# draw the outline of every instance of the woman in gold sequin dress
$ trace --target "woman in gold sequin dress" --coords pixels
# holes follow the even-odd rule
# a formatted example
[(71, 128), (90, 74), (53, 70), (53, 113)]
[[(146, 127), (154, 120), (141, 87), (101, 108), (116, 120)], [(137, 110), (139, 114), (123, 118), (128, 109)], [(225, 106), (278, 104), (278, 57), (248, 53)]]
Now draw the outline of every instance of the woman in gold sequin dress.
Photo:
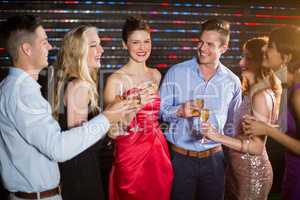
[[(244, 95), (243, 101), (238, 113), (236, 113), (235, 119), (236, 135), (231, 137), (217, 133), (212, 127), (205, 134), (205, 136), (212, 140), (219, 142), (228, 147), (228, 165), (226, 171), (225, 199), (230, 200), (266, 200), (272, 185), (273, 175), (272, 168), (265, 147), (266, 137), (249, 137), (245, 135), (242, 126), (243, 116), (246, 114), (250, 114), (255, 116), (268, 123), (272, 123), (277, 118), (279, 101), (280, 101), (281, 89), (280, 81), (277, 81), (272, 71), (266, 69), (261, 66), (262, 58), (263, 56), (262, 47), (267, 44), (267, 38), (253, 38), (246, 42), (243, 49), (243, 57), (240, 62), (241, 67), (243, 68), (242, 77), (242, 84)], [(256, 93), (252, 96), (248, 95), (251, 87), (262, 78), (269, 78), (272, 83), (272, 87), (267, 89), (262, 90)], [(203, 126), (211, 126), (207, 124)]]

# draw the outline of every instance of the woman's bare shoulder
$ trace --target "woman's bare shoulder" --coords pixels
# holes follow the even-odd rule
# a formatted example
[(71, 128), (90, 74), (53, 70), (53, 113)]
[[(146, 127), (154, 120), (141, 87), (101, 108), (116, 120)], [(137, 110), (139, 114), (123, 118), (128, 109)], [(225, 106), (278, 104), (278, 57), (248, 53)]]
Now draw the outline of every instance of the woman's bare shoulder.
[(79, 89), (80, 87), (80, 90), (86, 90), (88, 91), (91, 85), (92, 84), (87, 81), (80, 79), (74, 79), (68, 83), (67, 86), (67, 91), (73, 90), (75, 89)]
[(161, 74), (159, 70), (155, 68), (149, 68), (149, 70), (151, 74), (151, 75), (156, 81), (160, 81), (161, 77)]
[(272, 90), (268, 89), (264, 89), (262, 90), (261, 90), (255, 93), (255, 95), (254, 93), (252, 97), (252, 101), (263, 101), (267, 98), (272, 98), (272, 95), (274, 95), (274, 92)]
[(70, 81), (67, 86), (66, 89), (64, 100), (65, 105), (68, 101), (69, 103), (69, 99), (72, 99), (72, 101), (80, 102), (80, 104), (87, 104), (89, 101), (89, 92), (91, 88), (91, 83), (90, 83), (87, 81), (79, 79), (75, 79), (71, 81)]
[(126, 75), (126, 73), (121, 69), (119, 69), (117, 70), (110, 75), (107, 80), (107, 81), (112, 82), (117, 82), (123, 79), (124, 75)]

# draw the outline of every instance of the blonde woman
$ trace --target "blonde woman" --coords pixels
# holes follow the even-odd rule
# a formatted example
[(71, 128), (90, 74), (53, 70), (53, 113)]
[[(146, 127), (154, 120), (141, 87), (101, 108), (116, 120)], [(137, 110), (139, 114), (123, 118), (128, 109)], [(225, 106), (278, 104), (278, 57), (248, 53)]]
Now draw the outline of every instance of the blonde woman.
[[(56, 65), (57, 69), (57, 80), (56, 84), (57, 92), (55, 96), (54, 113), (61, 123), (64, 124), (63, 128), (67, 129), (78, 126), (86, 121), (99, 112), (97, 86), (97, 70), (100, 66), (101, 56), (104, 51), (101, 45), (96, 28), (91, 26), (79, 26), (66, 34), (62, 42), (62, 46), (58, 56)], [(99, 200), (104, 199), (104, 194), (102, 186), (102, 181), (98, 159), (99, 155), (99, 150), (101, 146), (98, 142), (85, 151), (74, 158), (60, 165), (62, 180), (62, 195), (64, 200), (73, 200), (80, 199)]]

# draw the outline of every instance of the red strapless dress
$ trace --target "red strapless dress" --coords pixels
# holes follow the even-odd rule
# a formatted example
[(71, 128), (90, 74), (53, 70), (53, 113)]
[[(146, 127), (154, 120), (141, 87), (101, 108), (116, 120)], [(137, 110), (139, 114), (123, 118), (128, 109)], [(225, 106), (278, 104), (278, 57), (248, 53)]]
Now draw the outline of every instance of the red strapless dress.
[[(137, 114), (135, 119), (133, 119), (128, 128), (128, 135), (118, 137), (115, 141), (115, 160), (113, 164), (110, 176), (109, 189), (109, 199), (112, 200), (169, 200), (170, 196), (173, 178), (173, 170), (169, 154), (168, 146), (163, 134), (159, 127), (158, 116), (160, 105), (160, 99), (158, 94), (154, 101), (144, 106)], [(135, 132), (131, 129), (137, 124), (140, 129), (139, 131)]]

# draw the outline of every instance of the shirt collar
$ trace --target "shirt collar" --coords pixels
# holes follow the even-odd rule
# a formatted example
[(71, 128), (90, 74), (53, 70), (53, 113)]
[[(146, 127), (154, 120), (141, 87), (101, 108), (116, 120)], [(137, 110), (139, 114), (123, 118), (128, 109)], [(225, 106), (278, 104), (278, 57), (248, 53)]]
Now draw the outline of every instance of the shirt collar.
[(14, 67), (10, 67), (9, 70), (9, 75), (21, 78), (18, 80), (22, 81), (26, 81), (26, 83), (30, 83), (39, 88), (41, 88), (41, 85), (26, 72), (23, 70), (19, 68)]
[[(213, 75), (219, 76), (223, 75), (227, 73), (226, 68), (221, 62), (219, 62), (216, 73)], [(193, 66), (193, 70), (197, 72), (197, 74), (199, 74), (202, 78), (203, 76), (203, 75), (201, 71), (199, 69), (197, 59), (196, 57), (193, 57), (192, 62), (194, 64), (190, 65)]]

